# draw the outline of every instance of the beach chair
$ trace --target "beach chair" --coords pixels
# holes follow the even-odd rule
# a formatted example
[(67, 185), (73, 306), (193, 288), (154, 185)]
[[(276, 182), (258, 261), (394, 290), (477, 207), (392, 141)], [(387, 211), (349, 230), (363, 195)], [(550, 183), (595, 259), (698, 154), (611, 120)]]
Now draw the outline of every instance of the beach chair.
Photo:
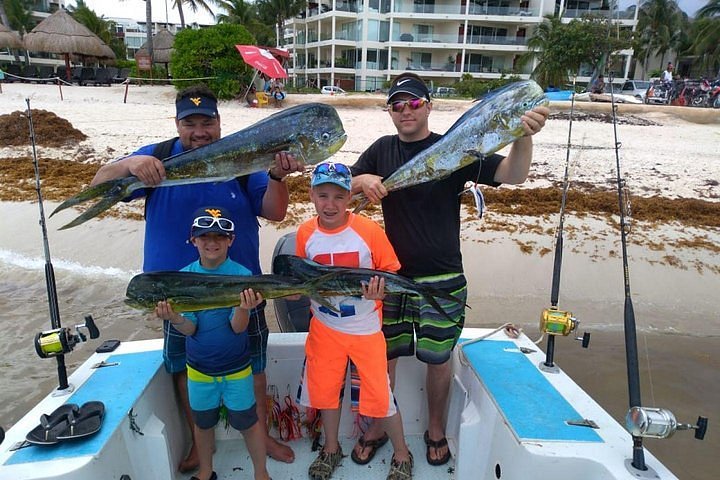
[(51, 65), (44, 65), (39, 67), (38, 72), (38, 81), (44, 83), (52, 83), (55, 76), (55, 67)]
[(87, 84), (99, 85), (106, 84), (109, 86), (112, 84), (112, 76), (107, 68), (98, 68), (95, 72), (94, 77), (86, 81)]
[(23, 80), (21, 81), (30, 83), (36, 80), (38, 76), (37, 68), (33, 65), (27, 65), (23, 67), (21, 76), (26, 78), (28, 80)]
[(123, 83), (127, 78), (130, 74), (130, 68), (121, 68), (117, 74), (113, 77), (113, 81), (116, 83)]
[(256, 94), (258, 102), (258, 107), (261, 107), (268, 106), (269, 102), (269, 98), (265, 92), (257, 92)]
[(6, 83), (12, 83), (21, 81), (16, 77), (22, 75), (22, 70), (18, 65), (14, 64), (10, 64), (3, 67), (3, 71), (6, 73), (4, 81)]

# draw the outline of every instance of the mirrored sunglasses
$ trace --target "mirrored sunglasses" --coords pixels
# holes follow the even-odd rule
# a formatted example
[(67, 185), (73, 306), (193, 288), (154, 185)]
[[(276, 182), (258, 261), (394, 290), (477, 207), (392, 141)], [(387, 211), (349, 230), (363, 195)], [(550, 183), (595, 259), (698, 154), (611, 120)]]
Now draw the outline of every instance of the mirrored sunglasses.
[(347, 166), (341, 163), (325, 162), (327, 163), (322, 163), (316, 166), (313, 172), (313, 175), (321, 174), (322, 175), (330, 175), (351, 176), (351, 172)]
[(214, 225), (217, 224), (220, 229), (224, 231), (230, 232), (234, 232), (234, 222), (228, 219), (220, 217), (201, 216), (194, 219), (192, 227), (195, 228), (210, 228)]
[(416, 110), (424, 106), (427, 102), (427, 100), (423, 98), (415, 98), (411, 99), (391, 102), (391, 108), (393, 112), (402, 112), (406, 105), (412, 110)]

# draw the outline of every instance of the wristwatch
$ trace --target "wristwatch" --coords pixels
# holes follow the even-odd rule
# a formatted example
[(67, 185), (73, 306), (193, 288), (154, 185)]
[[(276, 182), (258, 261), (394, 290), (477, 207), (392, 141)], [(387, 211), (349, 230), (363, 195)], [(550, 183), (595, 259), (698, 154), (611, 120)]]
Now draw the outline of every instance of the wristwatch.
[(284, 177), (279, 177), (273, 174), (271, 169), (269, 169), (267, 173), (269, 178), (272, 180), (276, 181), (281, 182), (283, 181)]

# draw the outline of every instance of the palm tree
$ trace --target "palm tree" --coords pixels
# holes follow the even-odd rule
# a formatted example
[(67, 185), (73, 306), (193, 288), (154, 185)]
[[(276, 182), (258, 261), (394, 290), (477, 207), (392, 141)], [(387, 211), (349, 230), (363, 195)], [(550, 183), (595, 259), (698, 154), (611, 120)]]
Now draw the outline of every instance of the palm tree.
[(564, 85), (567, 80), (567, 66), (562, 64), (561, 59), (553, 53), (552, 46), (556, 44), (561, 30), (563, 26), (560, 18), (556, 16), (547, 15), (542, 23), (537, 27), (532, 36), (528, 41), (529, 52), (521, 56), (519, 60), (519, 65), (524, 64), (534, 58), (539, 60), (532, 74), (533, 78), (541, 85), (545, 87), (550, 85), (559, 86)]
[(645, 52), (644, 69), (647, 70), (647, 64), (650, 54), (659, 54), (661, 58), (661, 65), (665, 63), (665, 55), (677, 45), (679, 36), (682, 26), (683, 13), (675, 0), (645, 0), (640, 7), (636, 36), (641, 50)]
[(306, 5), (306, 0), (258, 0), (257, 4), (259, 12), (263, 18), (273, 23), (276, 29), (277, 41), (280, 46), (284, 46), (284, 24), (287, 19), (295, 16), (305, 9)]
[(697, 20), (693, 26), (695, 31), (694, 42), (690, 47), (690, 51), (699, 57), (701, 68), (712, 76), (716, 75), (720, 78), (720, 16), (712, 18), (703, 17)]
[[(21, 38), (35, 26), (35, 22), (32, 17), (31, 12), (33, 4), (32, 0), (0, 0), (0, 4), (3, 4), (3, 12), (6, 16), (8, 23), (5, 25), (18, 32)], [(24, 55), (26, 64), (30, 63), (28, 52), (25, 50)], [(19, 62), (19, 56), (15, 53), (15, 60)]]
[(221, 0), (220, 6), (228, 13), (224, 14), (219, 12), (216, 16), (218, 23), (232, 23), (236, 24), (247, 25), (258, 16), (253, 4), (247, 3), (243, 0)]
[(124, 42), (114, 35), (115, 22), (107, 19), (103, 16), (99, 16), (87, 6), (84, 0), (76, 0), (76, 6), (68, 6), (68, 11), (74, 19), (84, 25), (110, 47), (116, 55), (117, 58), (126, 58), (126, 48)]
[(198, 8), (202, 8), (209, 13), (214, 16), (213, 10), (209, 7), (208, 2), (217, 4), (221, 4), (223, 0), (173, 0), (173, 5), (178, 11), (180, 19), (181, 27), (183, 30), (185, 27), (185, 21), (184, 17), (183, 4), (187, 5), (192, 12), (197, 12)]
[(697, 11), (697, 18), (705, 18), (720, 17), (720, 0), (709, 0), (707, 4)]

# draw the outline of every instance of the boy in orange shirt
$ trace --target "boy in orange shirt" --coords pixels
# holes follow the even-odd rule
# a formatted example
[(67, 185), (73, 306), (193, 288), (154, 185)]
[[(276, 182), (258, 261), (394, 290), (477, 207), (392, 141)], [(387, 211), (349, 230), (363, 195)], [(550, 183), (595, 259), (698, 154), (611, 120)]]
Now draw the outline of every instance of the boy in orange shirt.
[[(382, 419), (394, 449), (388, 480), (404, 479), (412, 477), (413, 459), (405, 442), (401, 416), (396, 407), (388, 376), (385, 339), (381, 329), (382, 321), (382, 300), (384, 296), (384, 279), (374, 276), (363, 288), (363, 298), (339, 296), (326, 298), (336, 309), (336, 312), (311, 300), (312, 317), (305, 349), (306, 361), (300, 403), (321, 410), (325, 443), (319, 455), (309, 467), (309, 476), (314, 480), (328, 480), (344, 457), (338, 439), (341, 410), (338, 395), (344, 384), (349, 359), (356, 365), (362, 387), (360, 391), (359, 410), (362, 415)], [(325, 162), (317, 166), (312, 175), (310, 196), (318, 215), (298, 228), (296, 243), (296, 254), (322, 264), (355, 268), (367, 268), (395, 272), (401, 267), (390, 242), (381, 227), (371, 220), (352, 213), (347, 209), (352, 199), (350, 170), (344, 164)]]

